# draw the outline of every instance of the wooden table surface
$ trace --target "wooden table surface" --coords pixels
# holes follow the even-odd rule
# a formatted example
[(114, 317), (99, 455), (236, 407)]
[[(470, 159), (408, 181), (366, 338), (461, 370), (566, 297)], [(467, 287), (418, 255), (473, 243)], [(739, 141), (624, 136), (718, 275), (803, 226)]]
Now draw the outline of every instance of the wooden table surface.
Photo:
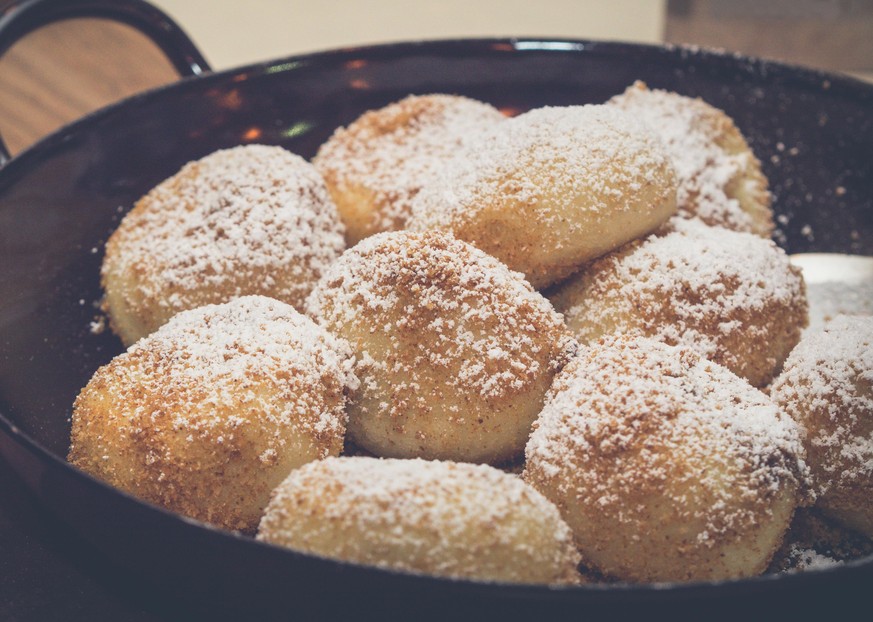
[(47, 26), (28, 35), (9, 50), (0, 60), (0, 133), (13, 155), (46, 134), (96, 109), (146, 89), (177, 80), (178, 74), (160, 50), (143, 35), (131, 27), (101, 19), (73, 19)]

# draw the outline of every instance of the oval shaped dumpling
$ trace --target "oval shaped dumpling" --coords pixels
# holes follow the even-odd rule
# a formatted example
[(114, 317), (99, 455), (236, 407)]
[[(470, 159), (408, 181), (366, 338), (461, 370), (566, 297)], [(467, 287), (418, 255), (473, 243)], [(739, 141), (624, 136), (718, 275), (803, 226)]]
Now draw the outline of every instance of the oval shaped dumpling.
[(178, 312), (247, 295), (264, 295), (281, 300), (299, 309), (328, 264), (344, 250), (343, 227), (320, 173), (305, 160), (279, 147), (248, 145), (215, 152), (189, 164), (145, 195), (125, 217), (107, 242), (101, 275), (105, 293), (104, 306), (112, 328), (127, 346), (155, 330)]
[(436, 461), (357, 458), (333, 458), (307, 465), (292, 473), (277, 489), (260, 524), (258, 539), (294, 549), (345, 561), (431, 575), (513, 583), (576, 583), (578, 556), (572, 541), (572, 534), (553, 505), (518, 478), (488, 466)]
[(760, 163), (732, 119), (725, 112), (699, 99), (657, 89), (650, 90), (643, 82), (637, 81), (623, 93), (612, 98), (607, 105), (618, 107), (644, 122), (662, 140), (677, 174), (678, 184), (676, 219), (698, 219), (707, 224), (769, 237), (773, 229), (772, 198)]
[(775, 401), (806, 430), (804, 442), (808, 454), (817, 506), (828, 515), (844, 524), (873, 538), (873, 317), (839, 315), (816, 332), (807, 332), (787, 360), (783, 372), (774, 383), (770, 393)]
[(807, 320), (807, 304), (803, 279), (800, 270), (793, 266), (784, 252), (771, 241), (746, 233), (736, 232), (691, 221), (677, 222), (673, 232), (632, 243), (586, 267), (560, 287), (550, 298), (580, 342), (586, 343), (612, 332), (638, 333), (673, 345), (685, 345), (760, 387), (769, 383), (799, 339)]
[(310, 315), (331, 332), (347, 340), (355, 350), (361, 386), (349, 405), (349, 438), (360, 447), (380, 456), (499, 463), (520, 455), (555, 372), (565, 363), (575, 344), (551, 304), (531, 288), (524, 278), (485, 253), (442, 232), (392, 232), (373, 235), (343, 254), (314, 289), (307, 306)]
[(422, 187), (435, 177), (446, 162), (483, 130), (506, 119), (497, 109), (485, 103), (464, 97), (444, 94), (411, 95), (382, 108), (367, 112), (346, 127), (337, 129), (319, 150), (313, 162), (322, 173), (346, 227), (346, 238), (350, 246), (373, 233), (403, 229), (410, 214), (412, 200)]
[(407, 227), (414, 230), (436, 229), (447, 231), (506, 263), (512, 269), (523, 273), (537, 290), (563, 279), (582, 264), (658, 227), (676, 211), (676, 178), (664, 149), (654, 136), (632, 116), (614, 108), (592, 105), (540, 108), (515, 117), (493, 128), (484, 139), (475, 141), (444, 170), (442, 178), (425, 186), (413, 201), (413, 215)]
[(557, 505), (573, 532), (584, 563), (604, 575), (626, 581), (651, 582), (709, 581), (752, 576), (764, 571), (790, 523), (806, 473), (799, 427), (763, 394), (724, 368), (702, 358), (690, 349), (670, 346), (648, 339), (616, 335), (587, 347), (558, 375), (527, 446), (524, 479)]
[(356, 384), (348, 345), (332, 336), (286, 304), (264, 297), (253, 296), (183, 312), (98, 370), (76, 399), (73, 411), (69, 461), (86, 472), (141, 499), (219, 527), (247, 531), (255, 530), (271, 492), (294, 467), (341, 452), (344, 440), (346, 395)]

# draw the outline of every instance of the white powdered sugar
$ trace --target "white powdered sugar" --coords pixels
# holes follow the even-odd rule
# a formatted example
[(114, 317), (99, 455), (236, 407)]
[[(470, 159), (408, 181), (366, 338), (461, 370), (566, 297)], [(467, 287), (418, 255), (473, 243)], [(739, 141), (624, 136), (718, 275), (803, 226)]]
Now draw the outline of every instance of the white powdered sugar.
[(740, 368), (749, 354), (746, 347), (739, 349), (728, 345), (735, 334), (750, 342), (772, 339), (769, 314), (782, 309), (793, 310), (804, 319), (806, 307), (803, 281), (799, 271), (791, 265), (786, 254), (772, 242), (751, 234), (732, 231), (692, 221), (676, 222), (676, 230), (666, 235), (652, 235), (594, 263), (582, 273), (588, 284), (584, 296), (564, 312), (568, 318), (580, 318), (585, 321), (579, 337), (584, 340), (597, 336), (604, 325), (620, 329), (635, 326), (648, 336), (670, 344), (690, 346), (707, 358), (717, 360), (732, 369)]
[(358, 192), (356, 188), (365, 188), (376, 207), (371, 225), (374, 231), (394, 230), (403, 227), (410, 213), (412, 200), (423, 186), (436, 177), (446, 161), (486, 129), (506, 119), (492, 106), (469, 98), (442, 94), (411, 96), (381, 109), (368, 112), (346, 128), (339, 128), (320, 149), (313, 162), (333, 186), (336, 193)]
[(774, 383), (771, 392), (774, 398), (791, 413), (799, 417), (807, 428), (810, 452), (816, 456), (816, 491), (820, 494), (826, 493), (830, 488), (855, 485), (869, 488), (873, 479), (873, 356), (873, 317), (848, 316), (840, 315), (818, 331), (808, 331), (786, 361), (783, 373)]
[(442, 461), (380, 459), (364, 457), (345, 457), (310, 463), (293, 472), (276, 491), (259, 529), (259, 539), (359, 562), (440, 575), (467, 576), (488, 575), (492, 555), (519, 567), (498, 570), (504, 578), (525, 577), (527, 564), (546, 566), (553, 582), (574, 571), (578, 559), (572, 544), (572, 535), (553, 504), (517, 477), (488, 466)]
[(807, 295), (810, 309), (809, 313), (810, 321), (807, 331), (816, 331), (821, 329), (837, 316), (844, 315), (873, 316), (873, 279), (858, 283), (847, 283), (839, 281), (826, 281), (811, 283), (807, 282)]
[(546, 194), (553, 205), (538, 211), (536, 217), (545, 220), (554, 218), (585, 196), (584, 209), (596, 212), (629, 209), (635, 195), (647, 184), (657, 183), (652, 175), (663, 170), (665, 163), (660, 146), (648, 130), (628, 113), (605, 106), (588, 105), (584, 106), (546, 107), (529, 111), (493, 128), (443, 168), (438, 179), (423, 188), (413, 203), (413, 216), (408, 226), (413, 229), (448, 228), (455, 219), (469, 219), (484, 207), (510, 198), (521, 203), (539, 203)]
[(645, 514), (646, 499), (661, 498), (674, 511), (701, 526), (696, 539), (704, 545), (754, 526), (768, 510), (771, 499), (804, 480), (806, 471), (798, 426), (763, 394), (727, 370), (700, 357), (690, 349), (673, 347), (643, 338), (612, 336), (581, 350), (579, 355), (558, 375), (526, 449), (527, 470), (556, 489), (620, 524), (631, 524)]
[(158, 185), (126, 216), (109, 243), (103, 273), (131, 280), (139, 290), (139, 295), (175, 312), (202, 304), (205, 291), (216, 295), (206, 297), (207, 302), (220, 302), (239, 295), (265, 294), (299, 306), (326, 267), (344, 250), (343, 228), (320, 174), (303, 159), (279, 147), (248, 145), (215, 152), (182, 168), (179, 173)]
[[(362, 331), (379, 335), (380, 351), (360, 351), (359, 366), (380, 368), (403, 379), (413, 387), (434, 368), (457, 369), (453, 379), (456, 390), (493, 398), (525, 389), (531, 381), (563, 364), (573, 344), (564, 329), (561, 317), (519, 274), (511, 271), (495, 259), (447, 234), (435, 232), (418, 233), (396, 232), (373, 235), (349, 250), (332, 266), (307, 302), (307, 313), (340, 334)], [(403, 405), (385, 404), (390, 411)]]
[[(649, 90), (642, 82), (637, 82), (620, 95), (613, 98), (609, 103), (626, 111), (643, 122), (661, 139), (669, 154), (678, 178), (677, 200), (680, 218), (698, 218), (711, 225), (720, 225), (735, 230), (767, 235), (772, 225), (768, 210), (770, 197), (757, 160), (732, 122), (724, 113), (700, 100), (657, 89)], [(764, 206), (752, 208), (741, 201), (741, 197)]]
[(810, 310), (810, 321), (807, 332), (818, 331), (834, 318), (841, 315), (873, 316), (873, 257), (830, 253), (802, 253), (790, 256), (792, 263), (802, 269), (807, 288)]
[[(301, 466), (275, 491), (258, 538), (278, 543), (332, 540), (345, 558), (386, 567), (458, 577), (458, 550), (473, 559), (503, 545), (525, 558), (567, 570), (552, 582), (568, 582), (579, 560), (573, 533), (561, 517), (571, 499), (616, 527), (647, 527), (649, 503), (670, 509), (650, 522), (689, 524), (688, 550), (738, 542), (778, 513), (774, 505), (784, 503), (787, 525), (801, 495), (873, 480), (873, 318), (838, 318), (831, 283), (815, 289), (829, 324), (809, 332), (788, 360), (769, 397), (729, 371), (778, 340), (790, 342), (807, 309), (803, 278), (782, 250), (767, 239), (770, 197), (758, 161), (728, 117), (701, 101), (637, 85), (604, 106), (541, 107), (509, 120), (488, 104), (449, 95), (411, 96), (338, 129), (310, 164), (281, 148), (253, 145), (218, 151), (186, 166), (141, 199), (109, 241), (102, 276), (121, 275), (120, 300), (149, 317), (156, 306), (173, 318), (98, 371), (74, 409), (74, 425), (85, 429), (70, 456), (93, 440), (106, 464), (121, 456), (118, 472), (155, 469), (154, 487), (175, 496), (188, 472), (209, 471), (216, 479), (195, 482), (198, 493), (216, 481), (234, 486), (232, 469), (251, 457), (256, 468), (276, 466), (296, 442), (322, 461)], [(460, 238), (455, 225), (489, 210), (499, 213), (488, 233), (501, 234), (500, 205), (536, 206), (523, 222), (560, 224), (567, 237), (534, 236), (556, 251), (588, 227), (604, 238), (614, 212), (631, 220), (672, 202), (678, 180), (679, 214), (655, 234), (562, 267), (584, 279), (587, 295), (564, 308), (568, 321), (517, 271)], [(482, 453), (495, 464), (516, 458), (555, 373), (555, 379), (527, 443), (524, 479), (564, 494), (557, 506), (519, 478), (483, 465), (417, 460), (336, 457), (356, 408), (424, 447), (437, 434), (413, 421), (416, 409), (441, 421), (470, 423), (487, 441), (510, 429), (524, 399), (532, 404), (513, 451)], [(346, 230), (330, 195), (362, 189), (373, 199), (373, 230), (410, 229), (369, 236), (344, 253)], [(841, 563), (810, 548), (784, 545), (792, 568), (805, 571)], [(832, 425), (814, 428), (793, 416), (792, 407), (819, 411)], [(604, 230), (566, 216), (575, 209), (603, 216)], [(806, 460), (810, 445), (839, 458), (817, 467)], [(495, 539), (461, 546), (474, 523)], [(581, 350), (567, 328), (574, 318), (585, 318)], [(349, 431), (349, 441), (361, 451), (392, 455), (366, 445)], [(855, 288), (859, 308), (870, 310), (868, 290)], [(85, 419), (105, 406), (107, 423)], [(305, 505), (307, 524), (288, 520)], [(773, 373), (782, 359), (763, 353)], [(383, 557), (355, 557), (369, 546)], [(633, 202), (654, 186), (656, 199)], [(124, 462), (137, 451), (144, 457), (133, 467)], [(761, 317), (783, 326), (778, 337)], [(620, 537), (598, 525), (603, 540)], [(393, 547), (402, 552), (399, 561), (384, 553)], [(458, 438), (475, 436), (458, 424)]]
[(797, 572), (826, 569), (841, 565), (843, 562), (827, 555), (821, 554), (813, 549), (805, 548), (793, 545), (788, 552), (787, 561), (788, 571), (795, 571)]
[[(265, 297), (247, 296), (222, 305), (209, 305), (178, 314), (156, 332), (140, 340), (119, 357), (105, 373), (113, 375), (135, 419), (170, 416), (175, 430), (202, 433), (212, 428), (227, 429), (228, 422), (218, 413), (258, 411), (259, 422), (240, 419), (229, 426), (266, 425), (274, 429), (301, 428), (318, 435), (328, 433), (343, 433), (346, 414), (323, 399), (322, 390), (336, 396), (357, 387), (349, 345), (334, 337), (288, 305)], [(277, 443), (286, 434), (280, 431), (275, 438)], [(280, 444), (270, 443), (272, 450), (280, 449)], [(139, 396), (152, 396), (145, 401)]]

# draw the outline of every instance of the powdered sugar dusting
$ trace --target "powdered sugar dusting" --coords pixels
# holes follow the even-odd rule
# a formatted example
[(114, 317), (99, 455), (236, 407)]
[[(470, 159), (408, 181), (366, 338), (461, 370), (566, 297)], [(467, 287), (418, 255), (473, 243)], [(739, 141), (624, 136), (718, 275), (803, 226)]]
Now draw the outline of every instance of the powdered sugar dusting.
[(332, 458), (297, 469), (277, 490), (260, 526), (258, 538), (324, 554), (322, 547), (329, 542), (331, 556), (383, 566), (447, 576), (487, 576), (494, 550), (510, 563), (499, 571), (504, 578), (524, 577), (532, 564), (549, 567), (552, 581), (566, 580), (578, 562), (570, 531), (553, 504), (518, 478), (488, 466), (438, 461), (355, 458)]
[(873, 378), (873, 317), (850, 316), (840, 315), (818, 331), (808, 331), (788, 358), (782, 375), (775, 381), (771, 392), (775, 400), (801, 419), (808, 428), (810, 453), (816, 456), (816, 493), (825, 494), (833, 487), (858, 486), (869, 491), (873, 485)]
[(807, 292), (810, 309), (810, 323), (807, 331), (819, 330), (839, 315), (873, 316), (873, 279), (856, 284), (834, 281), (807, 283)]
[(247, 294), (267, 294), (299, 307), (325, 269), (344, 249), (343, 226), (320, 175), (307, 161), (279, 147), (249, 145), (215, 152), (182, 168), (180, 172), (156, 187), (126, 216), (108, 244), (103, 274), (135, 282), (140, 296), (154, 305), (174, 312)]
[[(221, 305), (210, 305), (178, 314), (156, 332), (136, 343), (110, 366), (97, 373), (109, 374), (123, 389), (121, 396), (128, 406), (131, 421), (170, 416), (174, 429), (197, 435), (208, 434), (210, 429), (226, 432), (233, 428), (258, 425), (275, 431), (267, 450), (280, 451), (288, 429), (306, 430), (315, 436), (343, 434), (345, 424), (345, 412), (324, 401), (322, 391), (337, 396), (357, 386), (349, 345), (332, 336), (288, 305), (265, 297), (249, 296)], [(239, 417), (231, 421), (223, 420), (217, 412), (258, 412), (259, 421), (249, 421)], [(265, 385), (273, 390), (266, 398), (256, 387)], [(213, 440), (222, 443), (221, 435)]]
[(870, 556), (873, 551), (873, 541), (859, 532), (842, 527), (837, 523), (825, 517), (816, 508), (798, 508), (780, 550), (775, 554), (768, 570), (773, 573), (813, 570), (824, 570), (833, 566), (840, 565), (848, 561)]
[[(734, 335), (741, 335), (748, 343), (773, 341), (768, 314), (780, 309), (789, 310), (797, 325), (779, 325), (780, 329), (798, 335), (806, 316), (805, 292), (801, 272), (791, 265), (786, 254), (772, 242), (751, 234), (731, 231), (692, 221), (676, 222), (676, 230), (666, 235), (652, 235), (592, 264), (583, 273), (584, 295), (564, 311), (572, 326), (574, 317), (580, 320), (577, 336), (584, 341), (597, 338), (607, 326), (622, 330), (635, 326), (648, 336), (673, 345), (686, 345), (732, 369), (741, 369), (751, 353), (729, 346)], [(769, 363), (771, 370), (778, 361)]]
[(791, 262), (802, 270), (807, 289), (807, 297), (809, 301), (809, 325), (806, 331), (818, 331), (838, 315), (850, 315), (873, 316), (873, 257), (828, 253), (803, 253), (790, 256)]
[[(543, 204), (535, 216), (543, 222), (556, 218), (585, 196), (584, 208), (593, 212), (631, 209), (633, 198), (644, 185), (662, 183), (656, 176), (663, 173), (667, 165), (659, 144), (646, 128), (629, 114), (604, 106), (546, 107), (532, 110), (493, 128), (444, 167), (438, 180), (424, 187), (413, 203), (413, 216), (409, 224), (411, 229), (451, 228), (453, 222), (474, 217), (477, 211), (509, 197), (521, 203)], [(541, 199), (545, 194), (554, 202), (551, 208)]]
[(789, 551), (787, 563), (792, 571), (805, 571), (826, 569), (841, 565), (843, 562), (826, 555), (824, 555), (812, 549), (804, 549), (794, 545)]
[(432, 94), (408, 97), (384, 108), (366, 113), (347, 128), (339, 128), (321, 148), (313, 161), (339, 193), (347, 193), (359, 185), (371, 192), (377, 209), (373, 213), (372, 231), (396, 230), (403, 227), (410, 213), (412, 200), (423, 186), (436, 176), (443, 163), (487, 128), (505, 119), (493, 106), (464, 97), (441, 94)]
[(625, 110), (644, 122), (660, 137), (669, 153), (679, 181), (677, 199), (679, 207), (678, 218), (698, 218), (709, 224), (768, 236), (772, 227), (772, 217), (768, 211), (771, 200), (759, 163), (730, 119), (721, 111), (700, 100), (661, 90), (649, 90), (643, 82), (637, 82), (620, 95), (613, 98), (609, 103)]
[[(456, 369), (454, 383), (455, 389), (491, 399), (521, 391), (545, 373), (562, 365), (573, 345), (560, 317), (546, 300), (527, 283), (521, 274), (512, 272), (495, 259), (447, 234), (397, 232), (373, 235), (349, 250), (332, 266), (307, 302), (307, 312), (325, 325), (336, 328), (340, 334), (365, 324), (386, 339), (385, 352), (359, 352), (359, 367), (381, 367), (397, 377), (405, 378), (413, 393), (429, 368)], [(388, 412), (402, 414), (404, 403), (383, 404)], [(426, 401), (429, 396), (418, 395), (414, 399)]]
[(781, 412), (767, 397), (724, 368), (705, 360), (688, 348), (678, 348), (641, 338), (614, 335), (586, 348), (557, 377), (527, 447), (526, 479), (531, 476), (579, 500), (580, 504), (624, 525), (647, 522), (645, 505), (634, 505), (649, 494), (662, 499), (685, 519), (703, 525), (696, 537), (699, 544), (710, 546), (721, 537), (730, 537), (756, 525), (773, 497), (805, 478), (806, 470), (798, 425)]

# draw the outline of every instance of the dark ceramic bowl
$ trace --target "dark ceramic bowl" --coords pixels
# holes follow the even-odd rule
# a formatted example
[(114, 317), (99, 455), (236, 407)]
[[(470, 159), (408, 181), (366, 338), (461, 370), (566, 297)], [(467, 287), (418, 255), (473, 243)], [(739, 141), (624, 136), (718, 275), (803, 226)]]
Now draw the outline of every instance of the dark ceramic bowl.
[[(838, 606), (870, 605), (873, 559), (867, 558), (828, 570), (724, 582), (683, 585), (619, 585), (560, 588), (500, 585), (412, 576), (314, 558), (213, 529), (136, 500), (89, 477), (66, 463), (72, 401), (96, 369), (123, 349), (111, 333), (93, 334), (90, 328), (101, 293), (98, 274), (105, 241), (131, 203), (186, 162), (218, 149), (250, 141), (282, 145), (308, 158), (339, 124), (411, 93), (447, 92), (466, 95), (517, 111), (539, 106), (603, 102), (639, 78), (652, 86), (702, 98), (731, 114), (761, 159), (774, 191), (780, 241), (789, 252), (819, 251), (873, 255), (873, 86), (842, 77), (733, 55), (676, 48), (581, 41), (510, 39), (404, 43), (313, 54), (196, 77), (127, 100), (65, 127), (5, 164), (0, 172), (0, 452), (49, 511), (61, 517), (113, 563), (210, 616), (250, 619), (281, 617), (419, 618), (584, 619), (663, 616), (708, 619), (767, 614), (803, 618), (817, 616)], [(186, 74), (209, 68), (184, 36), (149, 6), (129, 0), (122, 2), (27, 2), (24, 18), (6, 19), (0, 51), (16, 36), (73, 8), (125, 20), (152, 34)]]

